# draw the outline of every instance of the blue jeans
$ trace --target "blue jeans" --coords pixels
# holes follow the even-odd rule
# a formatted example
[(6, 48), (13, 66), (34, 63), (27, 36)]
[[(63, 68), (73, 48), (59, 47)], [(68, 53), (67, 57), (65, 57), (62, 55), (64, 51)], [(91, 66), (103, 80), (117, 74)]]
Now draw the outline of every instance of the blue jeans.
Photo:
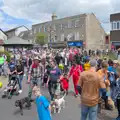
[(81, 109), (81, 120), (87, 120), (87, 117), (90, 118), (88, 120), (96, 120), (97, 118), (97, 111), (98, 105), (90, 107), (82, 104)]
[(22, 85), (23, 75), (19, 75), (18, 77), (19, 83), (19, 89), (22, 90)]

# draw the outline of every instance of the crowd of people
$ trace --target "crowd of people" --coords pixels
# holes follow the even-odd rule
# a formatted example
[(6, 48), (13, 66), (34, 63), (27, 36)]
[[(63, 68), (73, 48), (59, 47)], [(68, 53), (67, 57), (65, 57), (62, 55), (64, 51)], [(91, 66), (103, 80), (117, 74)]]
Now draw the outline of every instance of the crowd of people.
[[(26, 83), (29, 84), (29, 88), (28, 95), (30, 101), (32, 98), (32, 92), (37, 96), (36, 101), (37, 108), (40, 120), (52, 120), (51, 115), (47, 115), (49, 119), (42, 118), (44, 113), (46, 118), (46, 114), (50, 114), (50, 105), (46, 98), (41, 95), (39, 87), (45, 87), (49, 92), (51, 101), (53, 101), (61, 95), (61, 93), (65, 94), (69, 94), (69, 84), (72, 78), (73, 83), (74, 87), (74, 96), (76, 97), (81, 96), (81, 120), (87, 120), (87, 117), (89, 117), (89, 120), (97, 120), (97, 115), (102, 109), (101, 105), (103, 101), (105, 105), (105, 109), (109, 110), (113, 110), (116, 105), (118, 112), (118, 117), (115, 119), (120, 120), (120, 66), (118, 60), (113, 60), (105, 58), (101, 60), (101, 52), (98, 50), (94, 51), (90, 50), (89, 51), (83, 50), (79, 48), (68, 48), (66, 49), (58, 49), (60, 50), (52, 49), (38, 49), (21, 51), (13, 52), (9, 64), (6, 60), (6, 56), (1, 54), (0, 59), (0, 69), (1, 67), (0, 75), (9, 76), (9, 80), (11, 80), (12, 76), (17, 76), (19, 81), (19, 93), (23, 93), (22, 92), (23, 79), (26, 79)], [(40, 112), (42, 108), (40, 110), (39, 102), (43, 101), (44, 107), (49, 108), (44, 110), (43, 114)], [(104, 53), (108, 55), (108, 52)]]

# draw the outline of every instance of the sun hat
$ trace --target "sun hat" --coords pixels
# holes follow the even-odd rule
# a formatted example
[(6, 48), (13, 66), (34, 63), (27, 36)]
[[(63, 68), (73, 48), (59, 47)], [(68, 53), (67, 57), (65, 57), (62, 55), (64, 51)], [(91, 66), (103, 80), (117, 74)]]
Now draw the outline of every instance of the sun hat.
[(34, 57), (33, 61), (34, 60), (38, 60), (41, 61), (41, 60), (38, 56)]
[(114, 64), (118, 64), (119, 63), (118, 60), (114, 60), (113, 62)]

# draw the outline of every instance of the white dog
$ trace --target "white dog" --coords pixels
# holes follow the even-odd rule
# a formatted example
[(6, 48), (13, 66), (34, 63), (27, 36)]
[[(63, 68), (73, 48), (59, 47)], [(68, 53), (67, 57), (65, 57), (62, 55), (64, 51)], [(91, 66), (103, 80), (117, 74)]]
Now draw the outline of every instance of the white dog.
[(65, 99), (64, 99), (66, 95), (66, 93), (62, 98), (58, 99), (58, 98), (54, 100), (56, 104), (56, 108), (58, 112), (59, 114), (61, 110), (61, 108), (65, 108)]

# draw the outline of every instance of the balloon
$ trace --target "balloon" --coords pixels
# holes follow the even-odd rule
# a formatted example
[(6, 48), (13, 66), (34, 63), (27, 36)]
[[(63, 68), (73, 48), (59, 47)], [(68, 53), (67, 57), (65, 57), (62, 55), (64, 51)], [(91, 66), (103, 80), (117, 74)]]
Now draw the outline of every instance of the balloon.
[(0, 88), (2, 88), (3, 84), (4, 83), (0, 82)]

